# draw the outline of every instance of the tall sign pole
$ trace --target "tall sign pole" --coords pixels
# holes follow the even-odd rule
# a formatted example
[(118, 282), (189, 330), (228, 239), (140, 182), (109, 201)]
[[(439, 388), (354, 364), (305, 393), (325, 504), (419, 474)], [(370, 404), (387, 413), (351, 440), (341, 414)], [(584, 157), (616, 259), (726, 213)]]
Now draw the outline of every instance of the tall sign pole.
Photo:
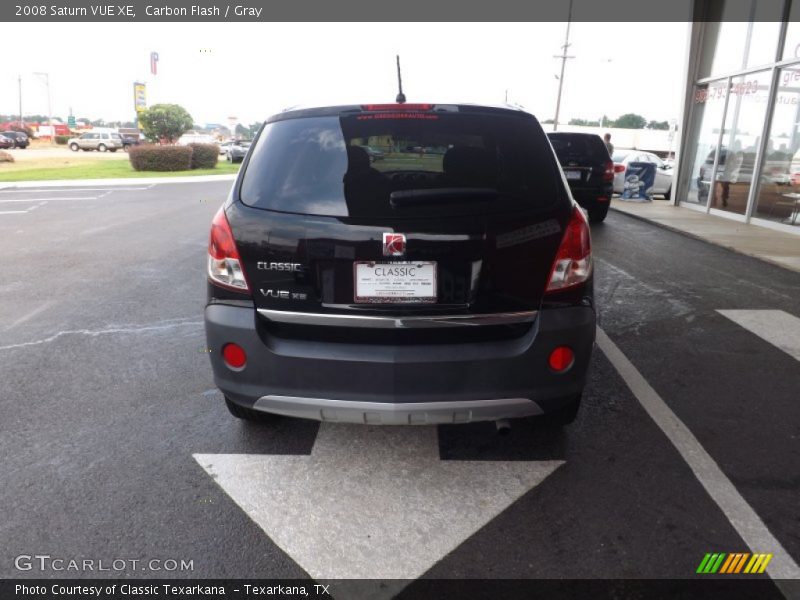
[(563, 46), (563, 51), (561, 55), (555, 55), (554, 58), (560, 58), (562, 62), (559, 80), (557, 99), (554, 121), (554, 132), (558, 128), (561, 98), (564, 79), (566, 59), (574, 58), (574, 56), (568, 56), (567, 52), (569, 45), (569, 37), (573, 0), (570, 0), (565, 42)]
[(146, 87), (146, 83), (134, 82), (133, 86), (134, 98), (134, 106), (136, 114), (136, 122), (137, 126), (141, 131), (142, 127), (140, 117), (141, 112), (147, 110)]
[(19, 110), (20, 120), (19, 118), (20, 129), (24, 128), (24, 124), (22, 110), (22, 84), (21, 73), (18, 77), (19, 95)]

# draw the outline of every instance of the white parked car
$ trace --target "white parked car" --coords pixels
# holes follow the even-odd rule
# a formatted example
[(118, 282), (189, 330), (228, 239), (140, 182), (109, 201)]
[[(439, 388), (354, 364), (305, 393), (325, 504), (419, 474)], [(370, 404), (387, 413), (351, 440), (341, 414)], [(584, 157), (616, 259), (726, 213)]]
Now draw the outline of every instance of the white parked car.
[(669, 199), (671, 195), (671, 191), (673, 172), (673, 167), (654, 154), (637, 150), (619, 150), (614, 152), (612, 160), (615, 164), (615, 173), (613, 185), (613, 191), (620, 194), (624, 191), (625, 185), (625, 172), (629, 163), (634, 162), (644, 162), (651, 163), (656, 165), (655, 177), (653, 188), (653, 194), (662, 195)]

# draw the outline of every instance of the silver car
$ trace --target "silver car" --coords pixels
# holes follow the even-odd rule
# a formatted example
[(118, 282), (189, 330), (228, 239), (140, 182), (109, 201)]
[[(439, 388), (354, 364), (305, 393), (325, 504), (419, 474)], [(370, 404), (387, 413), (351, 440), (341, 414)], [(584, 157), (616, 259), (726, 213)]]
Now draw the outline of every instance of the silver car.
[(71, 150), (76, 152), (80, 150), (88, 151), (95, 150), (102, 152), (108, 151), (115, 152), (119, 149), (123, 149), (123, 141), (121, 135), (117, 133), (105, 133), (107, 132), (97, 133), (92, 132), (90, 133), (85, 133), (76, 138), (72, 138), (68, 140), (68, 145)]
[(614, 152), (612, 159), (615, 165), (615, 172), (613, 186), (613, 192), (621, 194), (624, 190), (625, 180), (625, 174), (628, 164), (632, 162), (643, 162), (655, 164), (656, 168), (653, 189), (653, 194), (662, 195), (668, 199), (671, 197), (671, 190), (673, 174), (673, 168), (656, 155), (651, 153), (637, 150), (619, 150)]

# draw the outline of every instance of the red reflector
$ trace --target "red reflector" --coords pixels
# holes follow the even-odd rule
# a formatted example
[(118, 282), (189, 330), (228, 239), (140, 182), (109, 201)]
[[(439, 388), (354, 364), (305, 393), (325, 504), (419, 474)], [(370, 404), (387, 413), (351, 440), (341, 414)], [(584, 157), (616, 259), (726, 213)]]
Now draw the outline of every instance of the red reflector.
[(548, 362), (551, 369), (557, 372), (561, 372), (565, 371), (571, 367), (574, 361), (574, 352), (568, 347), (562, 346), (556, 348), (550, 355)]
[(608, 202), (608, 197), (602, 196), (600, 196), (596, 198), (598, 202)]
[(368, 104), (366, 105), (362, 105), (362, 109), (366, 111), (400, 111), (404, 112), (409, 111), (428, 111), (433, 109), (435, 105), (433, 104)]
[(242, 368), (246, 362), (246, 354), (243, 348), (234, 343), (230, 343), (223, 346), (222, 353), (225, 363), (230, 367), (236, 369)]
[(625, 165), (621, 164), (615, 164), (614, 167), (614, 172), (616, 173), (620, 173), (625, 171), (626, 169)]

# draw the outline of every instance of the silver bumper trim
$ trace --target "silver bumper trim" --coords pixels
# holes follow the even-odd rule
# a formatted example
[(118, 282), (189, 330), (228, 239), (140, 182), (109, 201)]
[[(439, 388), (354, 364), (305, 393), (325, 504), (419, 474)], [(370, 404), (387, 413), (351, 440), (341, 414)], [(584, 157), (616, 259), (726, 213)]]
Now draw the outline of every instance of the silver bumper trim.
[(265, 309), (258, 309), (258, 313), (267, 319), (274, 322), (310, 325), (391, 329), (422, 328), (498, 325), (525, 323), (533, 322), (536, 318), (538, 311), (529, 311), (466, 315), (440, 315), (395, 317), (383, 316), (352, 315), (296, 312)]
[(258, 399), (252, 408), (263, 411), (293, 417), (312, 419), (321, 421), (383, 425), (416, 425), (476, 422), (539, 415), (543, 412), (537, 403), (525, 398), (511, 398), (459, 401), (407, 403), (389, 403), (268, 395)]

